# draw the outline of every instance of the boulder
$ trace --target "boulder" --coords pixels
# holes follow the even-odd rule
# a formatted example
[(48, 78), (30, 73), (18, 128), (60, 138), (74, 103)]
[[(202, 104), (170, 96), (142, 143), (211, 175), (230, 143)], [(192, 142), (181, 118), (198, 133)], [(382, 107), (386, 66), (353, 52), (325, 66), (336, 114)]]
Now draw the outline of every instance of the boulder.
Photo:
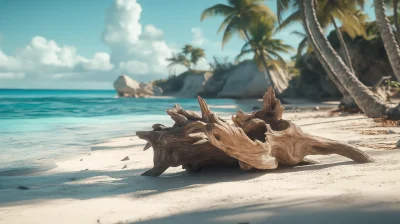
[(183, 85), (179, 92), (175, 96), (187, 98), (192, 98), (196, 97), (201, 90), (202, 90), (204, 85), (207, 81), (213, 75), (212, 72), (193, 72), (186, 74), (185, 78), (183, 82)]
[[(217, 97), (226, 98), (243, 98), (262, 97), (264, 94), (272, 84), (272, 83), (268, 76), (263, 72), (259, 71), (257, 65), (252, 61), (245, 61), (234, 67), (231, 71), (227, 78), (226, 82), (222, 89), (217, 95)], [(270, 69), (271, 76), (275, 76), (280, 86), (287, 86), (287, 74), (282, 70), (274, 70)]]
[(212, 77), (210, 77), (199, 92), (198, 94), (203, 97), (217, 97), (218, 94), (223, 88), (226, 83), (230, 73), (234, 70), (235, 67), (216, 73), (214, 73)]
[(113, 85), (119, 96), (135, 96), (137, 93), (137, 89), (141, 88), (140, 87), (140, 84), (134, 80), (129, 77), (125, 75), (122, 75), (117, 78), (117, 79), (113, 84)]
[(154, 87), (153, 84), (149, 83), (139, 83), (126, 75), (122, 75), (117, 78), (117, 79), (113, 84), (115, 89), (117, 92), (119, 96), (126, 97), (139, 97), (152, 96), (156, 95), (158, 96), (162, 94), (162, 89), (158, 87)]

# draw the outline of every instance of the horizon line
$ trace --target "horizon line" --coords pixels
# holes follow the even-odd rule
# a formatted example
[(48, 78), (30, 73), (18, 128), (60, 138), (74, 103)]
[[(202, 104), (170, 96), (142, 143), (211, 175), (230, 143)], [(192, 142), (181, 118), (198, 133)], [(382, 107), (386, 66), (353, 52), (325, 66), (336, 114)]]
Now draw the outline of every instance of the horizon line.
[(102, 91), (114, 90), (115, 92), (115, 89), (54, 89), (38, 88), (0, 88), (0, 90), (53, 90), (54, 92), (54, 90), (58, 91), (56, 90), (67, 91), (71, 91), (78, 90), (76, 91), (83, 90), (100, 91)]

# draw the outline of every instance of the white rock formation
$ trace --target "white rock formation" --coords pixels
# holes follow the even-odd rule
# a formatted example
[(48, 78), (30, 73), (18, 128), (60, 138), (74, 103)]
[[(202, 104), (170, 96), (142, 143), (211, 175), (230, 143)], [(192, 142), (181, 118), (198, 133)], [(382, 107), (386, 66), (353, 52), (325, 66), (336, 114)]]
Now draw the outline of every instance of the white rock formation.
[[(217, 97), (228, 98), (244, 98), (259, 97), (263, 95), (267, 90), (269, 86), (271, 86), (272, 82), (264, 72), (260, 72), (257, 67), (255, 63), (251, 61), (247, 61), (241, 63), (234, 68), (228, 76), (224, 86), (221, 91), (217, 95)], [(287, 75), (282, 71), (277, 71), (271, 70), (271, 75), (274, 76), (279, 83), (280, 86), (288, 85), (287, 79)]]
[(212, 72), (203, 72), (199, 73), (192, 73), (186, 74), (184, 81), (184, 83), (181, 89), (176, 95), (178, 97), (190, 98), (197, 97), (198, 92), (202, 89), (204, 85), (207, 81), (212, 75)]
[(115, 89), (117, 92), (119, 96), (130, 97), (139, 97), (152, 96), (156, 95), (158, 96), (162, 94), (162, 89), (158, 87), (154, 87), (151, 83), (139, 83), (126, 75), (122, 75), (117, 78), (117, 79), (113, 84)]

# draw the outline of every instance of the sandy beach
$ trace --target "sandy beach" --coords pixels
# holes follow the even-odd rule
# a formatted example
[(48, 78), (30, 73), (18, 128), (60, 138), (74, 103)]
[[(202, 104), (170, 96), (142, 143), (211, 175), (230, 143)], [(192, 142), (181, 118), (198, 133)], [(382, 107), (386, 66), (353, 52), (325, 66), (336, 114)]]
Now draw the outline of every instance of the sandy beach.
[[(27, 176), (0, 176), (0, 223), (122, 223), (324, 223), (400, 223), (400, 149), (396, 149), (395, 144), (400, 138), (400, 127), (384, 127), (363, 115), (329, 116), (327, 112), (317, 111), (300, 113), (286, 113), (285, 118), (293, 121), (305, 131), (313, 134), (354, 144), (369, 154), (376, 162), (364, 164), (357, 164), (343, 157), (335, 155), (325, 156), (313, 156), (308, 158), (317, 160), (320, 164), (294, 167), (283, 167), (269, 172), (246, 172), (239, 169), (208, 169), (198, 173), (185, 172), (179, 167), (169, 169), (158, 178), (139, 176), (152, 166), (152, 150), (142, 151), (143, 141), (134, 136), (114, 139), (104, 143), (92, 146), (90, 153), (71, 159), (56, 162), (58, 167), (49, 171)], [(20, 185), (30, 189), (17, 189)], [(121, 161), (128, 156), (129, 160)]]

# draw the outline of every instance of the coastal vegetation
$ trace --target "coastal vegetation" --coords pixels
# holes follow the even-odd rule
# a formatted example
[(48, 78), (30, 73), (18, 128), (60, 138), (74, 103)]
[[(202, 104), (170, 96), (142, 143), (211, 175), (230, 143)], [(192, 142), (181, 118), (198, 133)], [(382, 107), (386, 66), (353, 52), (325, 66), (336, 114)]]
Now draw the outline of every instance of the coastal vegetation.
[(217, 4), (204, 10), (201, 16), (201, 20), (213, 16), (223, 16), (225, 18), (218, 30), (218, 32), (224, 31), (222, 43), (222, 48), (229, 41), (234, 34), (239, 34), (246, 42), (237, 58), (237, 61), (243, 56), (250, 53), (254, 54), (253, 58), (257, 64), (260, 70), (264, 71), (271, 81), (273, 86), (278, 92), (282, 92), (284, 89), (279, 83), (278, 79), (282, 77), (272, 77), (270, 70), (270, 66), (284, 66), (286, 63), (279, 54), (283, 52), (287, 54), (291, 47), (286, 45), (280, 40), (272, 39), (273, 29), (276, 21), (276, 17), (270, 8), (264, 4), (264, 0), (243, 0), (245, 1), (230, 0), (227, 5), (223, 4)]
[(191, 45), (187, 44), (182, 48), (182, 52), (178, 54), (175, 54), (171, 57), (166, 60), (171, 63), (168, 66), (168, 68), (171, 68), (175, 66), (180, 65), (185, 67), (189, 70), (192, 70), (197, 64), (200, 60), (206, 56), (203, 48), (196, 48)]
[[(400, 106), (395, 106), (390, 99), (398, 95), (398, 86), (390, 84), (400, 80), (400, 65), (398, 1), (380, 0), (374, 0), (373, 4), (376, 21), (371, 21), (364, 10), (368, 1), (362, 0), (358, 1), (342, 0), (335, 1), (321, 0), (306, 1), (298, 0), (276, 0), (277, 8), (276, 14), (261, 0), (228, 0), (226, 4), (216, 4), (204, 10), (201, 15), (201, 20), (214, 16), (222, 16), (224, 19), (217, 32), (223, 32), (222, 41), (222, 49), (234, 34), (244, 40), (244, 45), (234, 60), (234, 64), (240, 64), (242, 58), (251, 58), (261, 72), (265, 73), (279, 97), (304, 97), (320, 100), (341, 98), (341, 110), (361, 111), (370, 117), (387, 117), (391, 119), (400, 119)], [(172, 66), (179, 64), (185, 66), (190, 71), (200, 58), (205, 57), (205, 53), (200, 49), (186, 45), (179, 54), (168, 59)], [(294, 23), (302, 24), (303, 30), (292, 30), (291, 34), (302, 38), (296, 49), (274, 36)], [(174, 90), (178, 90), (183, 85), (184, 75), (174, 75), (165, 80), (156, 80), (155, 85), (166, 86), (175, 86)], [(233, 62), (228, 66), (210, 66), (210, 70), (214, 70), (214, 76), (227, 79), (229, 75), (224, 72), (232, 68)], [(279, 85), (286, 79), (290, 79), (289, 85)], [(286, 74), (272, 71), (284, 70)], [(388, 14), (389, 10), (393, 11), (393, 15)], [(286, 55), (292, 55), (289, 61)], [(228, 64), (226, 57), (224, 63)]]

